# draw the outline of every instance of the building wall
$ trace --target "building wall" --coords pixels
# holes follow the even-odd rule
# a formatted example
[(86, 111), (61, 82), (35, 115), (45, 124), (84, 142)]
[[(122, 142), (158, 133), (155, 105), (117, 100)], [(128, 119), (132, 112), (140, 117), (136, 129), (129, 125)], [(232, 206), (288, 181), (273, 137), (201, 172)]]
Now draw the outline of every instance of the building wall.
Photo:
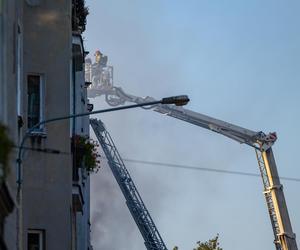
[(4, 59), (3, 52), (4, 54), (4, 33), (3, 29), (4, 23), (4, 1), (0, 1), (0, 44), (2, 45), (0, 48), (0, 119), (2, 122), (3, 118), (4, 101), (3, 98), (3, 89), (4, 85), (3, 76), (4, 69), (3, 65)]
[[(37, 74), (42, 77), (44, 89), (43, 99), (44, 115), (41, 119), (47, 119), (67, 115), (73, 112), (72, 107), (72, 84), (74, 80), (72, 74), (72, 28), (71, 22), (72, 14), (71, 8), (73, 0), (41, 0), (35, 1), (21, 0), (0, 0), (0, 122), (8, 127), (10, 137), (14, 144), (18, 145), (28, 129), (27, 119), (28, 111), (27, 98), (28, 74)], [(72, 121), (66, 120), (57, 122), (46, 124), (44, 130), (36, 133), (26, 141), (26, 147), (40, 149), (46, 148), (60, 150), (63, 154), (52, 154), (28, 150), (24, 150), (21, 172), (21, 209), (17, 211), (17, 173), (16, 169), (17, 149), (11, 154), (10, 171), (5, 181), (5, 186), (8, 191), (8, 200), (15, 204), (14, 209), (5, 219), (4, 233), (0, 237), (0, 250), (4, 249), (2, 243), (2, 238), (4, 238), (8, 250), (17, 249), (19, 238), (21, 249), (27, 249), (27, 236), (28, 230), (44, 230), (45, 242), (45, 249), (91, 249), (90, 243), (89, 206), (89, 177), (83, 169), (79, 169), (79, 180), (72, 182), (72, 158), (71, 149)], [(76, 113), (87, 112), (87, 98), (83, 72), (76, 72), (75, 77), (75, 99)], [(85, 117), (76, 120), (75, 133), (89, 136), (89, 119)], [(72, 202), (74, 184), (78, 187), (82, 196), (82, 211), (76, 211)], [(77, 37), (82, 38), (79, 30)], [(35, 5), (28, 5), (31, 1)], [(24, 124), (17, 123), (22, 120)], [(21, 232), (17, 229), (21, 226)]]
[[(22, 59), (20, 55), (22, 48), (21, 38), (17, 44), (17, 42), (20, 37), (20, 29), (17, 28), (20, 23), (21, 18), (22, 2), (15, 0), (0, 0), (0, 40), (1, 45), (0, 52), (0, 123), (4, 124), (8, 129), (8, 134), (12, 142), (17, 146), (19, 138), (17, 117), (18, 113), (17, 102), (18, 92), (17, 88), (18, 84), (18, 75), (21, 71), (21, 61)], [(6, 178), (2, 181), (0, 189), (1, 193), (1, 204), (5, 204), (9, 199), (14, 206), (12, 210), (5, 219), (4, 224), (3, 233), (4, 239), (7, 249), (16, 249), (16, 203), (15, 199), (16, 195), (16, 150), (13, 150), (10, 157), (9, 169)], [(4, 188), (7, 190), (7, 197), (2, 196)]]
[(78, 250), (80, 249), (89, 250), (91, 249), (90, 230), (91, 230), (90, 226), (90, 180), (89, 176), (86, 176), (83, 183), (83, 194), (85, 203), (84, 204), (83, 209), (83, 213), (77, 213), (77, 228), (79, 228), (78, 233), (77, 231), (78, 239)]
[[(58, 149), (65, 154), (48, 154), (40, 152), (26, 151), (23, 162), (23, 247), (27, 249), (27, 233), (29, 229), (45, 230), (45, 247), (49, 250), (53, 249), (58, 250), (75, 249), (72, 245), (72, 172), (70, 130), (70, 120), (65, 120), (46, 124), (43, 133), (32, 137), (28, 140), (27, 146), (32, 147)], [(72, 53), (71, 16), (71, 1), (64, 0), (42, 0), (38, 6), (30, 6), (24, 2), (23, 22), (24, 30), (24, 72), (23, 77), (24, 89), (23, 96), (24, 130), (27, 130), (27, 74), (38, 74), (42, 76), (44, 88), (44, 119), (68, 115), (70, 111), (70, 83), (71, 69), (70, 65)]]
[[(75, 196), (78, 192), (82, 194), (82, 202), (80, 211), (74, 211), (74, 218), (76, 230), (76, 246), (78, 250), (84, 249), (85, 250), (91, 249), (90, 240), (90, 177), (88, 172), (83, 168), (78, 169), (79, 180), (73, 179), (74, 193)], [(73, 34), (73, 45), (79, 45), (81, 48), (81, 54), (79, 57), (75, 50), (77, 57), (73, 56), (73, 64), (75, 60), (81, 60), (81, 70), (73, 70), (77, 67), (73, 67), (72, 82), (73, 89), (72, 94), (73, 95), (72, 102), (74, 108), (73, 109), (75, 113), (84, 113), (88, 112), (87, 108), (88, 104), (87, 93), (87, 87), (85, 83), (84, 70), (85, 70), (83, 62), (84, 62), (84, 48), (82, 39), (81, 34), (77, 33), (78, 34)], [(87, 116), (77, 118), (74, 122), (74, 128), (73, 133), (80, 136), (89, 137), (89, 117)]]

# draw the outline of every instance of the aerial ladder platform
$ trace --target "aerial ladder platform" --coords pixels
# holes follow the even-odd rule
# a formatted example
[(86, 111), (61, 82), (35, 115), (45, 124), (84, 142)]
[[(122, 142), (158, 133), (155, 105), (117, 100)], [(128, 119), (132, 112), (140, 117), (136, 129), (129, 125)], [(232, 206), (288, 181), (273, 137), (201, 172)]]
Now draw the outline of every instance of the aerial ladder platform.
[[(261, 131), (256, 132), (221, 120), (180, 107), (173, 105), (165, 105), (159, 104), (157, 105), (144, 108), (152, 110), (171, 117), (184, 121), (220, 134), (238, 142), (253, 147), (255, 151), (260, 173), (262, 178), (264, 191), (263, 192), (265, 198), (274, 236), (274, 242), (276, 250), (298, 250), (296, 240), (296, 236), (293, 232), (284, 195), (283, 188), (279, 177), (275, 160), (273, 153), (272, 147), (277, 139), (276, 133), (272, 133), (266, 134)], [(111, 106), (117, 106), (125, 104), (126, 102), (137, 103), (156, 101), (151, 97), (147, 97), (143, 98), (126, 93), (119, 87), (113, 87), (112, 74), (110, 80), (103, 85), (101, 81), (94, 82), (88, 92), (89, 97), (104, 96), (107, 103)], [(86, 72), (86, 75), (93, 79), (93, 72)]]
[(94, 119), (90, 119), (90, 123), (101, 146), (107, 159), (110, 168), (125, 198), (127, 206), (139, 229), (142, 235), (147, 250), (167, 250), (162, 238), (159, 233), (133, 181), (118, 151), (110, 135), (101, 120)]

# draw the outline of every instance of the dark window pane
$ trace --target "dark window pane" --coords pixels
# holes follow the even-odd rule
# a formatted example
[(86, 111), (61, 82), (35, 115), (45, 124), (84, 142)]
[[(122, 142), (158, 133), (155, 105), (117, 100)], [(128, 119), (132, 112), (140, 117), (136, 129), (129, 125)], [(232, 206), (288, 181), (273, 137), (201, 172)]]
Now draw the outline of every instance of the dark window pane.
[(81, 46), (76, 44), (73, 44), (72, 48), (73, 56), (73, 62), (76, 73), (78, 71), (83, 71), (83, 56), (81, 50)]
[(40, 235), (37, 233), (28, 233), (28, 250), (41, 250), (40, 247)]
[(31, 76), (28, 76), (28, 91), (27, 89), (28, 95), (28, 128), (30, 128), (36, 124), (40, 121), (40, 76), (33, 75), (29, 75)]

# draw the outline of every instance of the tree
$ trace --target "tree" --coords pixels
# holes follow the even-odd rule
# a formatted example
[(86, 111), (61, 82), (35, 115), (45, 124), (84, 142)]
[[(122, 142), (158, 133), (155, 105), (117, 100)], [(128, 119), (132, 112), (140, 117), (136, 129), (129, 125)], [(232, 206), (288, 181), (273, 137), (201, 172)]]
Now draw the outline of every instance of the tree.
[(217, 236), (212, 239), (211, 239), (208, 241), (204, 242), (204, 243), (199, 241), (197, 242), (198, 246), (195, 246), (197, 247), (192, 250), (221, 250), (223, 249), (219, 247), (219, 241), (218, 243), (219, 235), (217, 235)]
[[(223, 249), (219, 247), (219, 241), (218, 243), (219, 235), (218, 235), (212, 239), (209, 240), (205, 242), (202, 242), (198, 241), (197, 244), (196, 248), (192, 249), (195, 250), (223, 250)], [(174, 250), (178, 250), (178, 247), (176, 246), (172, 249)]]

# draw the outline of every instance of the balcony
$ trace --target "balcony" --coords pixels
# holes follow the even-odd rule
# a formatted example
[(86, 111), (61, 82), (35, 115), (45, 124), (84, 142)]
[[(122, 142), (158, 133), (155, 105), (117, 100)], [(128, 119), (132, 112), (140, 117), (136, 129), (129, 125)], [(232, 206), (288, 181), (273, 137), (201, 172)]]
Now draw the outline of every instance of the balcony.
[(83, 197), (82, 190), (80, 185), (73, 182), (72, 191), (72, 202), (73, 210), (77, 212), (83, 212), (84, 199)]

